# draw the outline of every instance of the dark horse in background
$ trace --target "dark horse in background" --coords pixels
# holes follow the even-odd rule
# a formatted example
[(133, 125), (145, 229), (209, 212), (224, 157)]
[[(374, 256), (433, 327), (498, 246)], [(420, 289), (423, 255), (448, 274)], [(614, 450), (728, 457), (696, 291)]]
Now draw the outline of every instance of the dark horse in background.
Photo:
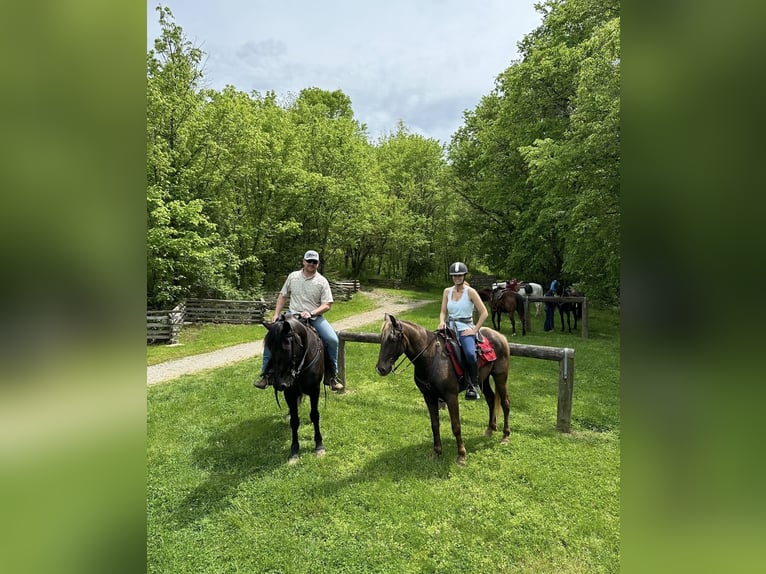
[(522, 327), (522, 334), (526, 335), (524, 311), (525, 308), (523, 295), (508, 288), (498, 288), (494, 289), (487, 289), (477, 290), (480, 298), (488, 304), (494, 329), (500, 331), (502, 313), (508, 313), (512, 326), (512, 336), (516, 336), (516, 331), (514, 313), (518, 313)]
[[(433, 438), (433, 452), (437, 457), (443, 453), (440, 434), (439, 399), (446, 403), (458, 450), (457, 464), (465, 465), (466, 452), (462, 437), (459, 410), (459, 381), (447, 352), (444, 335), (440, 332), (432, 332), (412, 322), (397, 319), (393, 316), (386, 314), (381, 331), (380, 348), (376, 371), (384, 377), (393, 371), (396, 360), (403, 354), (414, 364), (414, 381), (423, 396), (430, 415)], [(508, 444), (510, 435), (509, 418), (510, 404), (507, 388), (510, 354), (508, 343), (504, 336), (492, 330), (483, 328), (481, 333), (491, 344), (496, 356), (494, 360), (479, 366), (478, 379), (489, 409), (489, 418), (485, 436), (490, 436), (497, 428), (497, 413), (502, 408), (504, 419), (502, 444)], [(489, 383), (490, 374), (494, 382), (494, 391)]]
[(315, 453), (319, 456), (325, 455), (325, 449), (320, 431), (318, 406), (321, 384), (325, 371), (324, 346), (317, 332), (303, 321), (283, 315), (273, 323), (263, 323), (268, 330), (263, 345), (271, 351), (271, 358), (269, 363), (275, 395), (278, 402), (278, 392), (282, 391), (289, 410), (292, 437), (291, 450), (288, 462), (292, 463), (297, 462), (299, 450), (298, 431), (300, 424), (298, 406), (303, 397), (307, 395), (310, 400), (310, 419), (314, 428)]
[[(578, 320), (582, 320), (582, 304), (577, 302), (565, 302), (557, 304), (561, 322), (561, 331), (564, 332), (564, 316), (566, 313), (568, 332), (572, 333), (572, 327), (570, 317), (572, 314), (574, 317), (574, 329), (577, 330)], [(556, 295), (566, 297), (584, 297), (584, 294), (576, 290), (571, 285), (565, 288), (561, 282), (557, 280), (556, 291)]]

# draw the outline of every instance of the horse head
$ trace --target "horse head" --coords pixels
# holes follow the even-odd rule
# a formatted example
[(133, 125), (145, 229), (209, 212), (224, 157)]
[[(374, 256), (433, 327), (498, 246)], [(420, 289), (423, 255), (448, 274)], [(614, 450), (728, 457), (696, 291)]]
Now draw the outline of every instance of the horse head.
[(377, 372), (382, 376), (388, 375), (392, 370), (396, 361), (404, 351), (404, 339), (402, 323), (396, 319), (393, 315), (385, 314), (385, 318), (381, 329), (379, 357), (376, 367)]
[(299, 323), (293, 319), (282, 317), (270, 324), (263, 345), (271, 350), (270, 369), (273, 374), (273, 386), (278, 391), (282, 391), (293, 385), (299, 372), (298, 366), (305, 351), (305, 342), (301, 336)]

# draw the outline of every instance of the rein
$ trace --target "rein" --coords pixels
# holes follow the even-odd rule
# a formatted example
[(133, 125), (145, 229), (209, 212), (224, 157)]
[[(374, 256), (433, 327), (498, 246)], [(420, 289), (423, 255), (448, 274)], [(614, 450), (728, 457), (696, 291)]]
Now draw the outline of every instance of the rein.
[[(414, 363), (428, 348), (436, 342), (438, 337), (434, 333), (434, 338), (412, 359), (410, 360), (409, 364), (404, 367), (405, 370), (409, 365), (414, 364)], [(407, 360), (409, 360), (405, 352), (404, 357), (399, 361), (399, 363), (394, 365), (392, 372), (395, 374), (399, 374), (403, 371), (396, 370)], [(403, 333), (400, 335), (403, 337)]]
[(317, 347), (316, 353), (309, 363), (305, 366), (306, 358), (309, 352), (308, 345), (308, 334), (307, 336), (307, 346), (304, 351), (301, 361), (297, 368), (291, 369), (291, 376), (295, 379), (303, 370), (308, 368), (312, 366), (317, 360), (320, 354), (321, 347)]

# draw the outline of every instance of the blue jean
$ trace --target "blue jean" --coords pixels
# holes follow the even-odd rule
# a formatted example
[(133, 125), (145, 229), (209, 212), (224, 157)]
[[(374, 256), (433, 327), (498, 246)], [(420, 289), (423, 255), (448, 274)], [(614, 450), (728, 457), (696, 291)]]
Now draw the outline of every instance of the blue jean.
[(555, 308), (554, 304), (546, 302), (545, 305), (545, 314), (544, 331), (550, 331), (554, 329), (554, 312)]
[[(339, 340), (337, 334), (328, 321), (321, 315), (311, 320), (311, 324), (316, 330), (325, 345), (327, 353), (332, 362), (334, 369), (334, 373), (338, 373), (338, 362), (337, 364)], [(264, 347), (263, 354), (263, 361), (261, 374), (266, 372), (271, 355), (270, 350)]]
[(463, 350), (464, 355), (466, 362), (471, 363), (477, 363), (476, 348), (476, 335), (463, 336), (459, 336), (461, 346)]

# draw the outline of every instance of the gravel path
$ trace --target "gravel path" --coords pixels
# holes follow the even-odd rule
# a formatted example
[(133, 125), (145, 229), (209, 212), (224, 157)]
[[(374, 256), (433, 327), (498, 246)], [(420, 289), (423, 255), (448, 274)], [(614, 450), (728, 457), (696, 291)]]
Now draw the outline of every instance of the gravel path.
[[(204, 370), (217, 368), (252, 358), (261, 354), (263, 350), (263, 340), (237, 345), (211, 352), (169, 361), (147, 367), (147, 384), (152, 385), (168, 381), (184, 375)], [(383, 320), (383, 313), (396, 314), (425, 305), (431, 301), (419, 301), (397, 302), (395, 297), (373, 292), (365, 293), (377, 300), (379, 307), (371, 311), (336, 321), (331, 321), (333, 328), (337, 331), (354, 328), (367, 324)]]

